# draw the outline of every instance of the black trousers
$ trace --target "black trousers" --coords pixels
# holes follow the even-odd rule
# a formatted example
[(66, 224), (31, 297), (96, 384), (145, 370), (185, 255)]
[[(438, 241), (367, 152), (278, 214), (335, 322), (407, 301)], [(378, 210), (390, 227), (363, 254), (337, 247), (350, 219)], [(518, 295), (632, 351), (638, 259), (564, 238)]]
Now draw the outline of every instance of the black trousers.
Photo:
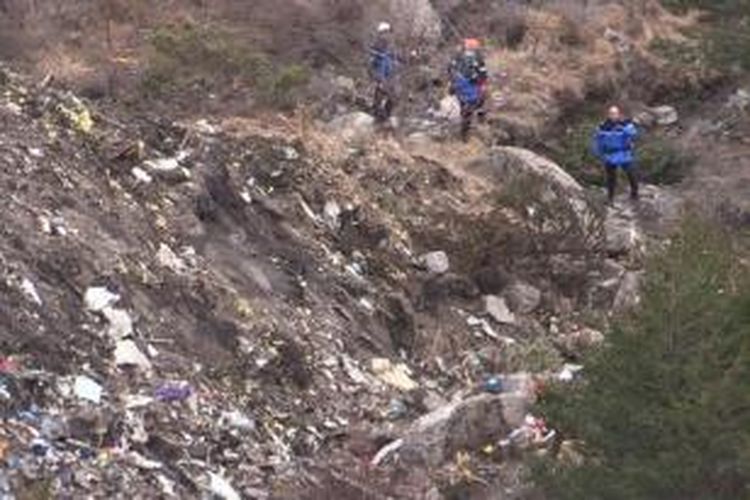
[(630, 186), (630, 193), (631, 199), (637, 199), (639, 195), (639, 181), (637, 168), (634, 164), (626, 167), (610, 165), (605, 165), (607, 190), (608, 194), (608, 198), (610, 202), (614, 201), (617, 184), (617, 172), (620, 168), (624, 171), (628, 179)]

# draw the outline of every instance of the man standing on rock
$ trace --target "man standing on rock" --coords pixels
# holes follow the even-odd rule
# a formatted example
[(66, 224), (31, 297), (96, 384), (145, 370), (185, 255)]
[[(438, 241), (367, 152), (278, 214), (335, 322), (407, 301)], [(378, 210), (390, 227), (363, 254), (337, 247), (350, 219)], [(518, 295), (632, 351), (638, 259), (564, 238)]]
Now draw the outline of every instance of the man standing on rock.
[(610, 206), (614, 203), (617, 181), (617, 171), (621, 168), (626, 174), (630, 184), (630, 194), (631, 200), (638, 200), (638, 174), (635, 159), (634, 147), (639, 134), (637, 127), (632, 120), (625, 118), (622, 112), (618, 106), (611, 106), (608, 112), (608, 117), (597, 129), (593, 145), (594, 153), (603, 163), (605, 168), (608, 199)]

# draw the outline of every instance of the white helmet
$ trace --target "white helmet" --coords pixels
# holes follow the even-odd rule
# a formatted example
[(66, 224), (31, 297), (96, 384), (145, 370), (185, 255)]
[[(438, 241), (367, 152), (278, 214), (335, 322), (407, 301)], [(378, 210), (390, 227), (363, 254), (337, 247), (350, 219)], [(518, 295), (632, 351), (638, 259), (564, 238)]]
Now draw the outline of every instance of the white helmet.
[(392, 28), (390, 23), (386, 22), (380, 22), (377, 28), (377, 32), (380, 33), (386, 33), (390, 32)]

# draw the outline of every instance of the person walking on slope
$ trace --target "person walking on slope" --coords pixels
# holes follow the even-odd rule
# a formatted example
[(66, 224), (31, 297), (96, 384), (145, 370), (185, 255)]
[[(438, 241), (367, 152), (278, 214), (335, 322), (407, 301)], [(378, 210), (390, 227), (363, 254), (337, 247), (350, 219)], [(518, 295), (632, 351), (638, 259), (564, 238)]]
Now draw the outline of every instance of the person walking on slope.
[(485, 111), (484, 106), (487, 98), (488, 72), (481, 49), (481, 43), (478, 39), (471, 38), (464, 40), (462, 48), (451, 62), (449, 68), (450, 88), (451, 94), (455, 95), (460, 104), (461, 112), (461, 137), (466, 142), (471, 126), (472, 118), (475, 112), (480, 118), (484, 117)]
[(396, 54), (393, 46), (391, 25), (386, 22), (380, 22), (375, 37), (369, 48), (369, 75), (375, 86), (372, 107), (374, 117), (381, 123), (389, 120), (395, 105), (395, 90)]
[(627, 175), (630, 185), (630, 194), (631, 200), (637, 200), (639, 195), (639, 185), (637, 168), (635, 164), (635, 144), (640, 133), (632, 120), (625, 118), (619, 107), (613, 106), (609, 108), (607, 119), (599, 125), (594, 136), (593, 147), (594, 153), (603, 163), (605, 168), (608, 199), (610, 206), (614, 203), (617, 181), (617, 171), (621, 169)]

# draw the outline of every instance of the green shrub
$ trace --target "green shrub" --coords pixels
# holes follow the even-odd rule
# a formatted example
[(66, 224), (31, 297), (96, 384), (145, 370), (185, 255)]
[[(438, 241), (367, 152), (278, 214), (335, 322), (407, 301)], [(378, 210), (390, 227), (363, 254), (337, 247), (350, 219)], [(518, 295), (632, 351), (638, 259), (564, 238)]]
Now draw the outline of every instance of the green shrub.
[(598, 118), (584, 117), (579, 123), (568, 129), (559, 142), (551, 151), (551, 158), (581, 183), (591, 185), (604, 185), (603, 172), (599, 160), (592, 154), (592, 141), (594, 132), (600, 121)]
[(304, 66), (294, 64), (282, 67), (278, 70), (269, 74), (267, 78), (261, 81), (261, 90), (264, 102), (273, 106), (284, 109), (292, 108), (296, 104), (297, 92), (300, 88), (305, 86), (309, 82), (310, 76), (309, 69)]
[(695, 162), (695, 157), (664, 139), (657, 136), (646, 141), (638, 151), (638, 161), (641, 177), (648, 183), (660, 185), (668, 185), (675, 184), (683, 180), (690, 171)]
[(689, 9), (700, 9), (710, 15), (694, 32), (702, 43), (703, 52), (710, 63), (718, 68), (729, 69), (739, 68), (750, 71), (750, 0), (663, 0), (665, 6), (679, 12), (683, 12)]
[(553, 389), (544, 398), (539, 409), (566, 437), (582, 441), (583, 463), (576, 465), (548, 458), (536, 466), (536, 482), (551, 499), (730, 499), (749, 498), (750, 492), (750, 281), (733, 251), (734, 242), (718, 229), (693, 217), (672, 241), (668, 249), (650, 264), (641, 307), (609, 332), (607, 344), (586, 359), (585, 381), (571, 387)]
[(229, 32), (213, 26), (184, 23), (164, 26), (154, 30), (149, 39), (150, 47), (148, 67), (142, 83), (147, 93), (161, 95), (197, 85), (208, 90), (234, 83), (244, 84), (253, 87), (262, 103), (274, 106), (287, 107), (295, 103), (296, 91), (309, 81), (308, 69), (302, 65), (275, 66), (266, 55), (247, 47)]

